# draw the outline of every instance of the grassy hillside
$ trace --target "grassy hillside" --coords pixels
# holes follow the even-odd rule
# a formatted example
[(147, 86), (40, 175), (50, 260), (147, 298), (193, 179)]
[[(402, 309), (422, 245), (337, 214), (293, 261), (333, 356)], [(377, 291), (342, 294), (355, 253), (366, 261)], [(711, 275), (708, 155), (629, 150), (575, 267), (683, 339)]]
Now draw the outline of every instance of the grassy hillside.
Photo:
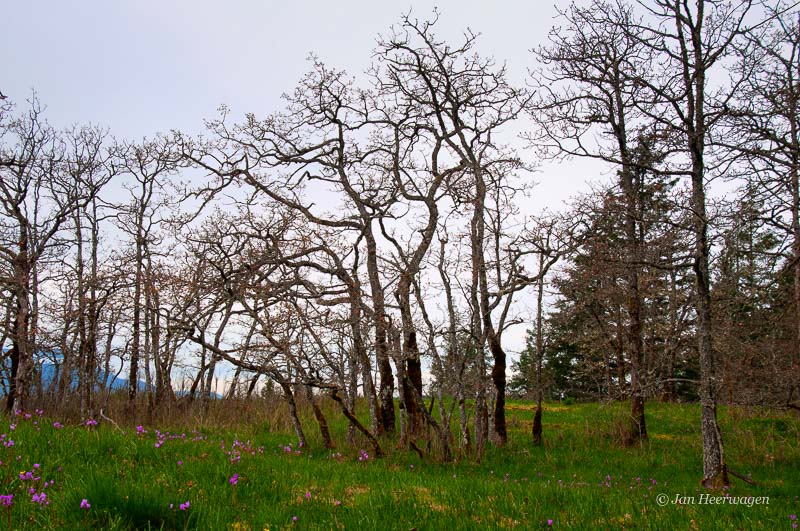
[[(46, 414), (0, 420), (1, 495), (14, 495), (10, 507), (0, 497), (0, 524), (12, 529), (64, 528), (71, 529), (332, 529), (431, 529), (486, 528), (791, 529), (800, 511), (800, 420), (789, 414), (728, 408), (720, 410), (728, 461), (736, 472), (752, 475), (755, 487), (737, 479), (729, 490), (711, 493), (713, 497), (769, 496), (763, 505), (700, 504), (701, 451), (698, 431), (699, 411), (696, 405), (648, 404), (649, 443), (631, 448), (620, 447), (614, 434), (624, 415), (624, 405), (578, 404), (545, 406), (545, 447), (535, 448), (528, 444), (532, 405), (514, 401), (508, 406), (511, 445), (503, 449), (490, 449), (480, 465), (466, 459), (447, 465), (421, 459), (414, 453), (395, 451), (393, 441), (383, 443), (390, 455), (382, 460), (344, 444), (345, 425), (336, 420), (332, 426), (340, 446), (333, 454), (317, 447), (312, 423), (307, 425), (311, 448), (296, 448), (291, 434), (262, 422), (237, 429), (201, 426), (191, 429), (126, 428), (124, 433), (107, 423), (97, 426), (55, 424)], [(90, 507), (81, 508), (84, 498)]]

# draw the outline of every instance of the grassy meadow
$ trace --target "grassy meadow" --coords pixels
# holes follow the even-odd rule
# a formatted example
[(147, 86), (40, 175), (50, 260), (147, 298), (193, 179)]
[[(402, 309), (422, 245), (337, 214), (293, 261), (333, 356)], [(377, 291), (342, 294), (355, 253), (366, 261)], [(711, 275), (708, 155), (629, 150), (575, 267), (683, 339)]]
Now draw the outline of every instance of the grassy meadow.
[(0, 496), (0, 528), (27, 529), (397, 529), (577, 528), (582, 529), (792, 529), (800, 512), (800, 422), (795, 414), (736, 408), (720, 408), (728, 466), (738, 473), (750, 475), (756, 486), (734, 478), (730, 490), (712, 492), (712, 497), (769, 496), (768, 505), (700, 504), (701, 455), (698, 406), (648, 403), (649, 443), (623, 449), (614, 434), (624, 418), (625, 404), (545, 404), (545, 445), (539, 448), (529, 445), (532, 404), (512, 401), (508, 407), (510, 445), (503, 449), (490, 448), (480, 464), (465, 458), (446, 465), (396, 448), (396, 441), (382, 441), (388, 457), (374, 460), (366, 443), (352, 448), (345, 441), (346, 426), (331, 408), (329, 418), (338, 446), (333, 452), (323, 450), (310, 415), (305, 421), (309, 448), (298, 448), (278, 409), (263, 415), (253, 408), (234, 421), (194, 420), (189, 428), (176, 421), (174, 426), (117, 427), (105, 421), (96, 426), (50, 418), (46, 412), (0, 419)]

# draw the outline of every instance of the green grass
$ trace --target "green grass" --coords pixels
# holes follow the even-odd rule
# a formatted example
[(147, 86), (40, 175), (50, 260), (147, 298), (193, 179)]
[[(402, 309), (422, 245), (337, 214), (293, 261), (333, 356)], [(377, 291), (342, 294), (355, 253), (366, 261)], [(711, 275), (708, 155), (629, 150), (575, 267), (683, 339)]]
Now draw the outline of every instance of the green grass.
[[(289, 452), (283, 448), (294, 441), (290, 433), (269, 432), (264, 424), (232, 429), (202, 428), (200, 432), (173, 431), (159, 447), (153, 426), (142, 436), (129, 429), (124, 434), (108, 424), (95, 428), (73, 425), (57, 430), (47, 418), (15, 419), (0, 421), (0, 431), (14, 446), (0, 446), (0, 494), (14, 494), (14, 503), (9, 512), (0, 506), (0, 525), (15, 529), (288, 529), (370, 529), (547, 528), (550, 519), (554, 528), (721, 529), (792, 529), (791, 514), (800, 514), (800, 421), (790, 414), (722, 407), (720, 413), (729, 466), (739, 473), (751, 475), (756, 487), (733, 478), (730, 496), (769, 496), (768, 505), (673, 505), (676, 495), (701, 497), (701, 442), (699, 436), (699, 409), (694, 405), (648, 404), (649, 443), (631, 448), (620, 447), (613, 434), (624, 415), (624, 404), (545, 405), (545, 446), (530, 446), (531, 404), (511, 401), (508, 410), (510, 444), (505, 448), (490, 448), (481, 464), (464, 457), (457, 463), (443, 464), (395, 449), (395, 441), (383, 441), (390, 457), (358, 462), (359, 449), (344, 444), (345, 426), (331, 410), (330, 419), (339, 447), (334, 455), (321, 449), (311, 421), (306, 423), (311, 448)], [(41, 492), (43, 481), (55, 481), (44, 489), (50, 504), (42, 507), (31, 501), (29, 487)], [(20, 480), (19, 473), (33, 470), (39, 481)], [(662, 507), (655, 501), (658, 494), (666, 494), (670, 503)], [(87, 512), (78, 507), (84, 497), (92, 506)], [(234, 473), (240, 474), (238, 486), (228, 483)], [(188, 500), (191, 504), (186, 512), (177, 507)]]

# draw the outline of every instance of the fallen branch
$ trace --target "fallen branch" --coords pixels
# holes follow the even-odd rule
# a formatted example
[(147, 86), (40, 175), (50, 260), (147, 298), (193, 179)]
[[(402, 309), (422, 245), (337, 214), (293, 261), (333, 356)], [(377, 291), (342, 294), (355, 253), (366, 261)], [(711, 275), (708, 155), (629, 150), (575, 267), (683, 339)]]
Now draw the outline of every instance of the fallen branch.
[(369, 441), (372, 447), (373, 452), (376, 458), (382, 457), (385, 455), (382, 450), (378, 441), (370, 432), (353, 414), (345, 404), (338, 392), (338, 389), (329, 388), (329, 395), (334, 401), (338, 403), (344, 415)]
[(756, 486), (757, 486), (757, 483), (752, 480), (751, 478), (740, 474), (728, 468), (727, 471), (730, 474), (742, 480), (751, 485)]
[(99, 416), (103, 419), (109, 422), (115, 426), (123, 435), (125, 434), (124, 430), (121, 429), (115, 421), (105, 415), (102, 408), (100, 410)]

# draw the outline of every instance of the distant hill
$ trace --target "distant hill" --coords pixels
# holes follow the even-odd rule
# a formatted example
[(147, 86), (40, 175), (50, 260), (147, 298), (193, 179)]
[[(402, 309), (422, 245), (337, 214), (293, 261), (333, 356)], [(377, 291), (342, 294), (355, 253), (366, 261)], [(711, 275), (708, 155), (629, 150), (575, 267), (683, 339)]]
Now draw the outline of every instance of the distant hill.
[[(42, 384), (45, 389), (50, 389), (57, 385), (57, 380), (60, 376), (56, 365), (52, 363), (43, 363), (41, 366), (41, 374)], [(110, 387), (112, 391), (127, 391), (129, 387), (129, 380), (121, 377), (117, 377), (113, 374), (105, 374), (102, 370), (100, 373), (100, 379), (105, 379), (105, 387)], [(72, 381), (71, 386), (73, 390), (77, 388), (78, 373), (75, 369), (72, 374)], [(147, 389), (145, 381), (137, 380), (137, 390), (144, 393)], [(176, 396), (183, 396), (188, 395), (188, 391), (183, 391), (175, 390)], [(220, 394), (211, 392), (212, 399), (223, 399)]]
[[(56, 365), (50, 363), (46, 363), (41, 366), (41, 376), (43, 386), (47, 389), (57, 384), (57, 378), (60, 377)], [(105, 387), (110, 386), (112, 390), (127, 390), (129, 386), (129, 380), (119, 377), (115, 379), (113, 374), (106, 375), (102, 370), (99, 375), (101, 379), (105, 378)], [(77, 370), (72, 371), (72, 381), (71, 386), (74, 388), (77, 384), (78, 374)], [(137, 387), (139, 391), (144, 391), (147, 389), (144, 381), (137, 381)]]

